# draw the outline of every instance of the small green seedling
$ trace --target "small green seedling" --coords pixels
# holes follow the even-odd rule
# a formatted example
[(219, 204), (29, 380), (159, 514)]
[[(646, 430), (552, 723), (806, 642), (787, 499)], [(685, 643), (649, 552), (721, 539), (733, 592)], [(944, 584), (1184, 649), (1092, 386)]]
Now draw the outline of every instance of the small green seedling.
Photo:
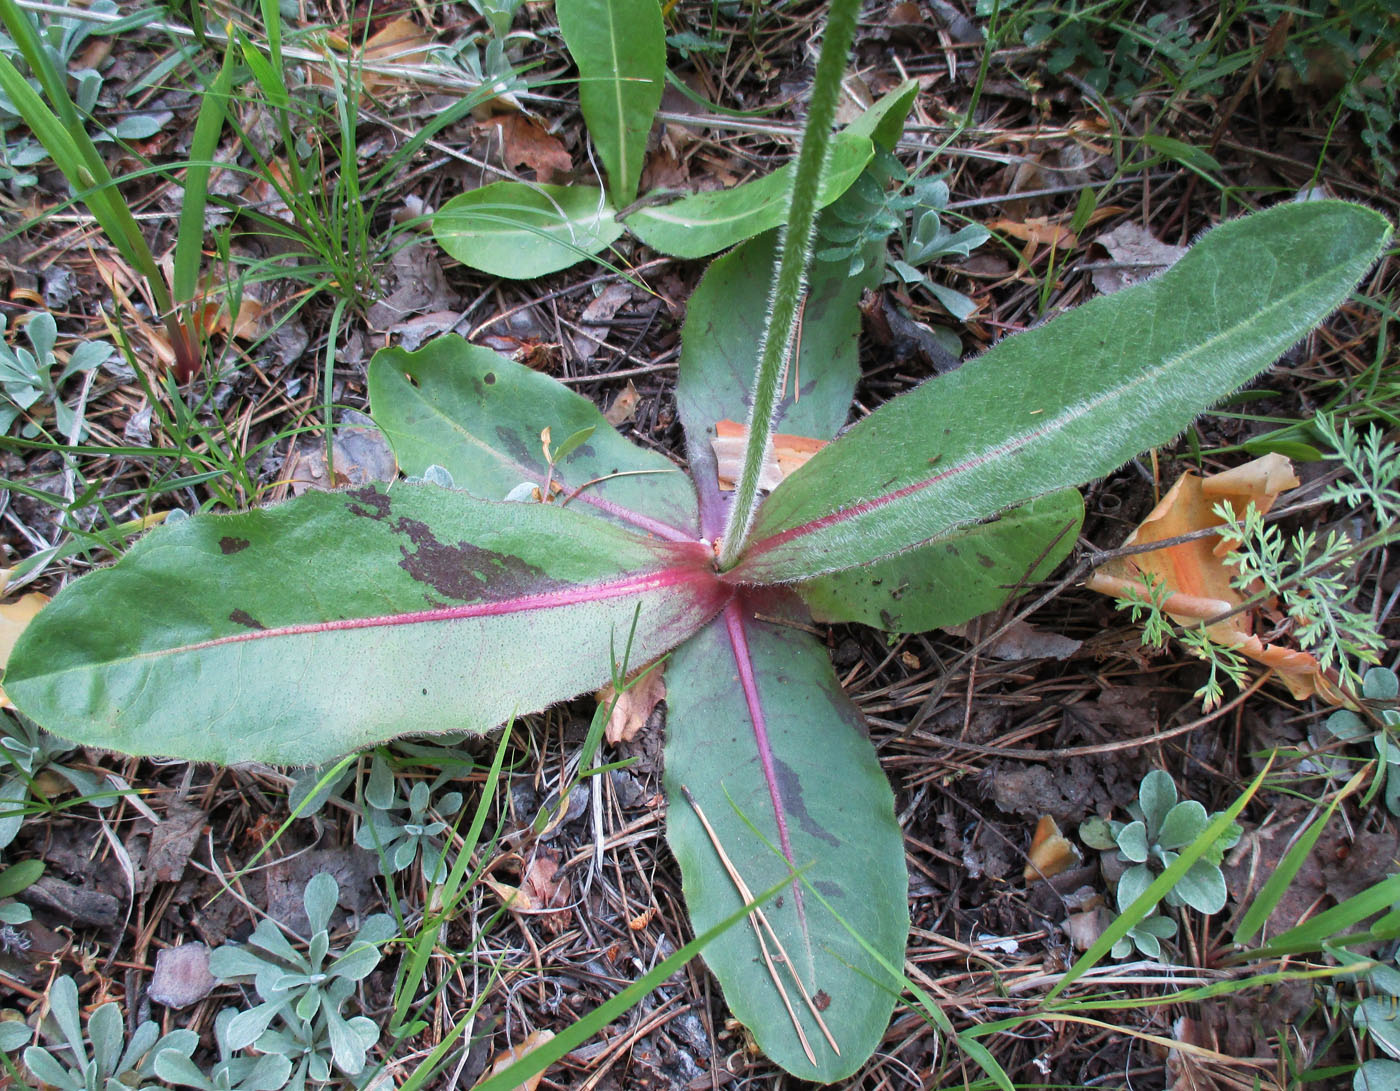
[[(402, 483), (304, 495), (274, 508), (190, 519), (153, 531), (114, 565), (73, 582), (25, 629), (10, 658), (3, 689), (28, 716), (86, 744), (207, 761), (313, 764), (405, 734), (490, 730), (516, 714), (595, 690), (613, 677), (630, 634), (630, 662), (665, 660), (667, 830), (697, 935), (743, 909), (749, 892), (787, 884), (780, 903), (704, 952), (732, 1010), (770, 1057), (804, 1080), (847, 1080), (882, 1042), (897, 997), (909, 926), (907, 872), (893, 795), (857, 708), (844, 693), (810, 621), (858, 621), (901, 632), (957, 623), (1005, 604), (1012, 589), (1045, 577), (1075, 544), (1084, 506), (1076, 487), (1177, 436), (1200, 412), (1258, 375), (1345, 299), (1391, 237), (1378, 213), (1337, 200), (1287, 204), (1214, 228), (1168, 272), (1001, 341), (982, 356), (880, 407), (847, 429), (858, 371), (859, 292), (841, 264), (808, 260), (820, 207), (857, 177), (873, 150), (847, 178), (832, 124), (859, 4), (833, 0), (796, 167), (774, 184), (784, 234), (755, 237), (711, 265), (687, 308), (676, 400), (686, 437), (688, 473), (663, 454), (630, 443), (588, 402), (551, 378), (455, 337), (377, 354), (367, 376), (373, 413), (408, 476), (438, 465), (455, 485)], [(233, 1026), (250, 1045), (277, 1016), (313, 1055), (328, 1001), (309, 1022), (275, 983), (317, 972), (285, 961), (286, 941), (267, 954), (281, 969), (253, 977), (272, 1012)], [(615, 200), (631, 200), (640, 153), (630, 106), (604, 129), (589, 121)], [(1158, 869), (1195, 810), (1172, 817), (1175, 790), (1153, 794), (1134, 866)], [(781, 482), (761, 488), (775, 431), (830, 442)], [(720, 421), (748, 421), (733, 493), (721, 491), (712, 439)], [(866, 112), (858, 139), (893, 146), (911, 99), (901, 91)], [(586, 442), (548, 464), (538, 438), (593, 428)], [(1224, 899), (1204, 868), (1178, 896), (1204, 908)], [(540, 503), (502, 502), (521, 481), (558, 483)], [(764, 960), (768, 928), (788, 955)], [(628, 72), (592, 86), (635, 89)], [(595, 218), (601, 189), (575, 202)]]
[(43, 1084), (58, 1091), (123, 1091), (156, 1086), (154, 1064), (160, 1053), (175, 1052), (189, 1058), (198, 1042), (198, 1035), (181, 1028), (162, 1036), (155, 1021), (142, 1022), (127, 1040), (120, 1006), (115, 1001), (102, 1004), (89, 1016), (84, 1034), (77, 988), (71, 976), (57, 978), (48, 991), (49, 1014), (39, 1030), (47, 1045), (27, 1047), (22, 1055), (26, 1069)]
[[(1208, 814), (1200, 803), (1192, 800), (1178, 801), (1177, 790), (1170, 774), (1155, 769), (1142, 780), (1137, 801), (1128, 808), (1134, 819), (1127, 823), (1092, 817), (1080, 826), (1080, 837), (1090, 847), (1113, 855), (1113, 863), (1124, 868), (1117, 882), (1117, 902), (1121, 913), (1125, 911), (1144, 893), (1158, 875), (1175, 861), (1181, 849), (1195, 842), (1219, 814)], [(1220, 866), (1225, 851), (1238, 842), (1243, 830), (1234, 823), (1165, 895), (1168, 906), (1188, 906), (1202, 913), (1213, 914), (1224, 908), (1228, 892)], [(1134, 945), (1150, 957), (1159, 957), (1161, 940), (1175, 935), (1176, 923), (1155, 913), (1155, 907), (1113, 950), (1114, 957), (1126, 957)]]
[(89, 772), (66, 764), (62, 759), (74, 749), (72, 744), (45, 731), (23, 716), (13, 718), (0, 712), (0, 848), (10, 845), (18, 834), (25, 816), (33, 811), (37, 805), (47, 806), (48, 801), (37, 781), (38, 775), (48, 770), (65, 780), (81, 798), (99, 808), (111, 806), (115, 800), (111, 794), (103, 792), (96, 778)]
[(373, 764), (364, 795), (365, 816), (355, 836), (356, 845), (380, 854), (390, 872), (401, 872), (420, 860), (425, 881), (438, 885), (444, 882), (449, 871), (444, 836), (451, 827), (449, 822), (433, 815), (455, 816), (463, 804), (463, 795), (455, 790), (433, 798), (433, 786), (422, 780), (415, 782), (406, 799), (399, 794), (393, 772), (386, 761)]
[(1387, 808), (1393, 814), (1400, 814), (1400, 752), (1400, 744), (1395, 736), (1400, 735), (1400, 709), (1395, 706), (1400, 693), (1400, 683), (1394, 671), (1381, 667), (1370, 667), (1362, 679), (1362, 700), (1374, 704), (1375, 715), (1383, 726), (1379, 731), (1351, 709), (1341, 709), (1331, 714), (1325, 722), (1326, 729), (1334, 736), (1347, 742), (1356, 742), (1371, 738), (1381, 761), (1380, 768), (1384, 781), (1384, 796)]
[(185, 1054), (175, 1050), (163, 1051), (156, 1056), (154, 1068), (157, 1076), (169, 1084), (196, 1088), (200, 1091), (279, 1091), (289, 1083), (293, 1069), (292, 1061), (280, 1053), (266, 1052), (256, 1058), (242, 1055), (229, 1044), (229, 1027), (239, 1013), (230, 1007), (220, 1012), (215, 1021), (214, 1033), (219, 1059), (207, 1074)]
[(233, 1051), (254, 1047), (260, 1052), (286, 1055), (295, 1067), (292, 1083), (329, 1080), (330, 1065), (351, 1077), (364, 1070), (366, 1052), (379, 1039), (379, 1026), (366, 1017), (342, 1013), (358, 983), (376, 968), (381, 958), (380, 947), (398, 931), (393, 918), (382, 914), (367, 919), (347, 948), (332, 951), (329, 922), (339, 896), (339, 886), (332, 875), (323, 872), (310, 879), (302, 898), (312, 931), (305, 952), (292, 944), (273, 920), (261, 919), (245, 945), (225, 944), (210, 955), (210, 973), (224, 982), (251, 982), (262, 1003), (233, 1017), (226, 1029), (226, 1046)]
[(53, 315), (40, 311), (29, 320), (24, 331), (30, 345), (29, 350), (5, 340), (6, 317), (0, 313), (0, 388), (4, 391), (0, 404), (0, 435), (7, 434), (18, 418), (27, 417), (22, 432), (28, 439), (41, 435), (41, 428), (31, 412), (36, 406), (52, 405), (58, 434), (69, 444), (80, 442), (86, 435), (86, 426), (76, 410), (68, 405), (60, 395), (61, 388), (71, 377), (92, 371), (111, 357), (114, 348), (105, 342), (87, 340), (77, 345), (64, 362), (56, 354), (57, 329)]

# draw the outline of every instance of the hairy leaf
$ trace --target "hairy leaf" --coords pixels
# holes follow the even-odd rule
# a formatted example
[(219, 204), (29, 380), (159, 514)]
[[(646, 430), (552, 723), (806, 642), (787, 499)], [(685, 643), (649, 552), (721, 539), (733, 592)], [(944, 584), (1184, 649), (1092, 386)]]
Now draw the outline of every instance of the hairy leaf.
[[(776, 247), (776, 232), (767, 232), (712, 262), (687, 304), (677, 394), (678, 407), (692, 444), (713, 439), (716, 420), (747, 421), (751, 408), (756, 348), (762, 329)], [(882, 271), (877, 267), (867, 277), (849, 277), (846, 262), (813, 264), (801, 330), (801, 344), (797, 362), (788, 375), (787, 392), (780, 405), (774, 430), (823, 440), (832, 437), (846, 421), (859, 370), (857, 342), (860, 327), (859, 300), (863, 288)]]
[(1062, 490), (1013, 509), (993, 521), (961, 528), (931, 543), (855, 569), (827, 574), (797, 587), (816, 620), (827, 623), (858, 622), (893, 632), (921, 632), (941, 626), (957, 625), (1002, 606), (1018, 589), (1047, 577), (1074, 547), (1084, 512), (1082, 497), (1077, 490)]
[(766, 583), (797, 580), (852, 567), (940, 537), (1031, 498), (1105, 474), (1146, 447), (1168, 442), (1203, 409), (1253, 377), (1343, 300), (1391, 235), (1385, 218), (1360, 206), (1328, 201), (1286, 205), (1216, 228), (1165, 274), (1148, 283), (1093, 301), (1034, 330), (1005, 339), (982, 357), (882, 407), (784, 481), (759, 511), (748, 550), (730, 576), (738, 581)]
[(613, 648), (620, 656), (635, 620), (634, 662), (658, 656), (700, 626), (722, 604), (704, 547), (648, 540), (599, 520), (549, 505), (487, 502), (430, 485), (309, 494), (275, 508), (192, 519), (151, 532), (115, 565), (78, 580), (32, 623), (13, 651), (4, 690), (24, 713), (55, 733), (86, 745), (216, 762), (316, 763), (406, 733), (488, 729), (507, 718), (596, 687), (609, 678)]
[(557, 0), (555, 9), (561, 33), (579, 72), (579, 104), (608, 180), (608, 192), (618, 207), (631, 203), (638, 190), (648, 134), (661, 101), (665, 74), (665, 29), (658, 0)]
[(538, 436), (547, 426), (559, 440), (593, 428), (585, 442), (555, 465), (552, 479), (565, 487), (557, 501), (586, 508), (621, 523), (671, 539), (695, 537), (697, 520), (695, 491), (684, 474), (663, 455), (638, 448), (620, 435), (592, 403), (551, 378), (453, 335), (433, 340), (415, 353), (393, 348), (377, 352), (369, 367), (368, 384), (374, 419), (393, 444), (400, 467), (409, 475), (421, 475), (433, 463), (448, 469), (457, 487), (487, 499), (501, 499), (524, 481), (543, 486), (548, 472)]
[[(696, 258), (711, 254), (785, 223), (794, 168), (791, 163), (767, 175), (725, 190), (697, 193), (663, 206), (643, 207), (627, 217), (626, 226), (646, 244), (663, 253), (677, 257)], [(841, 133), (833, 137), (829, 162), (819, 195), (821, 207), (837, 199), (854, 182), (873, 155), (873, 145), (867, 136)]]
[[(766, 888), (789, 870), (779, 850), (782, 840), (760, 758), (741, 674), (751, 672), (773, 759), (793, 861), (840, 915), (891, 965), (902, 965), (908, 925), (907, 876), (893, 798), (859, 713), (841, 691), (823, 646), (801, 630), (759, 623), (735, 606), (676, 651), (667, 666), (668, 706), (666, 761), (669, 842), (681, 867), (693, 926), (701, 931), (745, 903), (683, 791), (687, 789), (715, 830), (724, 851), (751, 892)], [(855, 1072), (882, 1039), (897, 992), (871, 954), (815, 899), (789, 892), (763, 910), (841, 1051), (834, 1054), (770, 939), (769, 951), (816, 1062), (809, 1061), (763, 958), (752, 922), (704, 951), (735, 1015), (752, 1030), (763, 1051), (798, 1077), (830, 1082)], [(736, 644), (727, 620), (740, 627), (742, 644)]]
[(569, 267), (606, 248), (624, 233), (600, 189), (586, 186), (537, 185), (500, 181), (452, 197), (432, 219), (433, 235), (446, 252), (467, 266), (495, 275), (519, 280), (537, 277)]

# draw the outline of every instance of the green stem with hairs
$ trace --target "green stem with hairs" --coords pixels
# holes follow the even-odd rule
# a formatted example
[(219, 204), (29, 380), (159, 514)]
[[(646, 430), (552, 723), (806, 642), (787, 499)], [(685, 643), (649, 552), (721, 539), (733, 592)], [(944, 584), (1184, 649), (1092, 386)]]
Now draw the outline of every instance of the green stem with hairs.
[(761, 342), (744, 460), (719, 553), (719, 568), (726, 569), (737, 563), (745, 546), (759, 501), (758, 481), (782, 392), (784, 365), (796, 336), (816, 220), (819, 186), (824, 171), (839, 92), (858, 17), (860, 0), (832, 0), (817, 66), (806, 125), (802, 136), (787, 218), (774, 271), (772, 294)]

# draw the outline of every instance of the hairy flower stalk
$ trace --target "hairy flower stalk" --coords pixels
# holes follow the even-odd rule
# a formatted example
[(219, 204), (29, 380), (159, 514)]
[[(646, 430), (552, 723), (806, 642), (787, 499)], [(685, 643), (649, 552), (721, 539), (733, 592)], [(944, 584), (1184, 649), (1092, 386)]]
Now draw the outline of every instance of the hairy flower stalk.
[(816, 223), (819, 187), (825, 167), (840, 88), (859, 13), (859, 0), (833, 0), (822, 42), (807, 119), (800, 146), (786, 225), (782, 232), (771, 300), (760, 345), (754, 395), (744, 460), (718, 557), (720, 569), (732, 568), (742, 553), (759, 503), (758, 481), (782, 393), (784, 364), (795, 341)]

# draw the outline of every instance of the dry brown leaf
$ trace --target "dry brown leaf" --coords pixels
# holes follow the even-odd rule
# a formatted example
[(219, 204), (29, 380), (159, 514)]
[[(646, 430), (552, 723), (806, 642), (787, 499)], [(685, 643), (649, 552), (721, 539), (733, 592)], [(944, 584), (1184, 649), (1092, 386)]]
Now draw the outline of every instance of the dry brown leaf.
[(1113, 266), (1096, 269), (1092, 275), (1092, 282), (1099, 292), (1109, 294), (1153, 276), (1179, 259), (1187, 249), (1160, 241), (1149, 230), (1129, 220), (1094, 240), (1107, 250), (1113, 262)]
[(537, 182), (544, 184), (552, 182), (556, 174), (566, 174), (572, 170), (571, 156), (560, 139), (550, 134), (535, 119), (516, 113), (497, 116), (481, 124), (480, 128), (497, 130), (502, 146), (501, 158), (506, 167), (514, 170), (525, 166), (533, 171)]
[(617, 426), (629, 421), (635, 416), (640, 400), (640, 396), (631, 380), (628, 380), (624, 389), (617, 394), (611, 405), (604, 413), (604, 417), (610, 424)]
[[(1219, 536), (1210, 536), (1141, 554), (1109, 561), (1085, 582), (1092, 590), (1122, 598), (1134, 590), (1141, 592), (1144, 576), (1162, 584), (1169, 591), (1164, 610), (1177, 624), (1194, 625), (1239, 607), (1247, 597), (1230, 584), (1235, 571), (1223, 562), (1232, 550)], [(1212, 509), (1217, 503), (1228, 502), (1236, 512), (1242, 512), (1251, 501), (1261, 513), (1269, 511), (1281, 492), (1299, 485), (1290, 462), (1279, 454), (1269, 454), (1226, 472), (1203, 478), (1191, 473), (1184, 474), (1123, 545), (1132, 546), (1170, 539), (1198, 530), (1220, 526), (1223, 521)], [(1281, 645), (1266, 644), (1254, 633), (1257, 609), (1236, 614), (1207, 628), (1210, 639), (1275, 670), (1296, 699), (1319, 695), (1331, 701), (1336, 695), (1312, 654)]]
[[(1082, 647), (1082, 642), (1053, 632), (1037, 628), (1024, 621), (1017, 621), (1008, 626), (1005, 631), (983, 649), (983, 654), (995, 659), (1010, 661), (1043, 658), (1060, 660), (1069, 658)], [(974, 620), (960, 625), (944, 627), (944, 631), (961, 637), (975, 644), (981, 641), (979, 620)]]
[[(29, 592), (12, 603), (0, 604), (0, 671), (4, 667), (13, 648), (19, 637), (32, 619), (50, 601), (49, 597), (37, 592)], [(1, 688), (0, 690), (0, 707), (13, 707)]]
[(987, 225), (988, 229), (1039, 246), (1053, 246), (1062, 250), (1074, 248), (1077, 244), (1077, 237), (1067, 226), (1050, 223), (1047, 217), (1031, 217), (1022, 221), (1000, 220)]
[[(612, 709), (605, 731), (606, 741), (612, 745), (633, 739), (650, 717), (657, 705), (666, 695), (663, 670), (659, 667), (648, 669), (644, 667), (645, 674), (638, 678), (639, 672), (635, 672), (630, 677), (637, 680), (619, 695)], [(609, 683), (595, 694), (600, 707), (613, 701), (616, 689)]]
[(1074, 844), (1064, 837), (1052, 816), (1044, 815), (1039, 819), (1028, 854), (1029, 860), (1023, 871), (1023, 878), (1028, 883), (1058, 875), (1081, 862), (1081, 856)]
[[(490, 1066), (479, 1082), (483, 1083), (504, 1072), (512, 1065), (553, 1039), (555, 1033), (547, 1029), (540, 1029), (530, 1032), (520, 1043), (505, 1050), (493, 1057)], [(544, 1076), (544, 1070), (516, 1086), (515, 1091), (535, 1091)]]
[(559, 867), (557, 857), (547, 850), (540, 850), (534, 854), (526, 866), (519, 887), (485, 876), (484, 881), (512, 912), (531, 916), (536, 919), (545, 930), (553, 934), (561, 933), (571, 921), (572, 913), (568, 906), (572, 888), (566, 879), (558, 875)]
[[(411, 19), (401, 16), (390, 21), (366, 41), (362, 49), (353, 46), (343, 35), (328, 35), (327, 43), (339, 52), (350, 55), (353, 60), (337, 58), (338, 79), (343, 83), (346, 63), (352, 63), (357, 67), (362, 91), (362, 100), (407, 86), (411, 81), (407, 74), (400, 76), (391, 71), (394, 66), (411, 66), (423, 64), (433, 39)], [(328, 71), (314, 64), (309, 67), (308, 82), (315, 86), (332, 87), (336, 82)]]
[[(770, 449), (765, 457), (759, 481), (760, 489), (770, 490), (802, 466), (829, 442), (796, 435), (774, 433), (771, 438)], [(716, 435), (711, 444), (715, 454), (720, 488), (727, 491), (733, 489), (742, 468), (748, 426), (729, 420), (722, 420), (716, 423)]]

